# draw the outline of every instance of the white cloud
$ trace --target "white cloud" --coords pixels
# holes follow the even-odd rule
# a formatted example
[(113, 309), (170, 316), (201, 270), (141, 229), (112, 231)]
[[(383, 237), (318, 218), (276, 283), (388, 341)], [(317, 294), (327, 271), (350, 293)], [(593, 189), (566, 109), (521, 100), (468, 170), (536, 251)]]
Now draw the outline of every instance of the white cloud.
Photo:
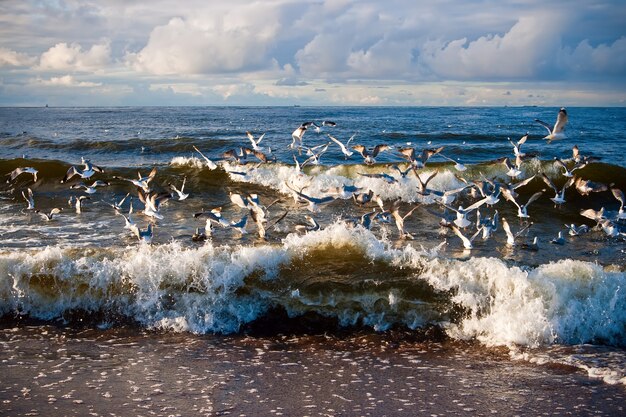
[(160, 75), (179, 74), (207, 74), (249, 70), (272, 65), (273, 61), (265, 54), (272, 44), (278, 32), (280, 25), (277, 12), (272, 4), (260, 3), (251, 3), (222, 9), (209, 10), (188, 18), (174, 17), (165, 25), (154, 28), (145, 47), (137, 53), (128, 54), (127, 60), (137, 70)]
[(621, 37), (610, 45), (601, 44), (593, 48), (589, 41), (585, 40), (579, 43), (573, 51), (568, 50), (564, 50), (559, 63), (565, 72), (578, 74), (617, 75), (624, 76), (626, 73), (626, 37)]
[(156, 83), (149, 86), (149, 91), (169, 91), (175, 94), (182, 94), (201, 97), (206, 90), (206, 87), (201, 86), (195, 83)]
[(428, 42), (423, 46), (419, 60), (437, 77), (443, 79), (523, 79), (541, 75), (554, 67), (554, 54), (561, 49), (559, 33), (564, 27), (563, 18), (545, 13), (537, 15), (521, 17), (505, 35), (487, 35), (470, 42), (466, 38), (458, 39), (446, 43), (439, 41)]
[(93, 82), (85, 81), (79, 81), (75, 79), (72, 75), (63, 75), (65, 76), (53, 77), (47, 80), (39, 78), (35, 80), (35, 83), (39, 85), (57, 87), (55, 86), (72, 87), (97, 87), (102, 86), (102, 83)]
[(0, 47), (0, 68), (5, 67), (22, 67), (29, 66), (35, 63), (36, 58), (30, 56), (24, 53), (20, 53), (6, 48)]
[(58, 43), (42, 54), (40, 60), (39, 69), (46, 70), (79, 71), (94, 71), (99, 70), (107, 66), (111, 60), (111, 49), (109, 40), (99, 44), (94, 44), (89, 50), (83, 51), (82, 46), (75, 43), (69, 45), (66, 43)]

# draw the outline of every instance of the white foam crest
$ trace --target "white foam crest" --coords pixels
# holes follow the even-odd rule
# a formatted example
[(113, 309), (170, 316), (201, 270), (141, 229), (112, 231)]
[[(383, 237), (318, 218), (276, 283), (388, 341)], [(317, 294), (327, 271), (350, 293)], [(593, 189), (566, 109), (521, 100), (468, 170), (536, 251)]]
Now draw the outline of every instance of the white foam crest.
[(190, 157), (177, 156), (173, 158), (170, 162), (170, 166), (186, 166), (201, 169), (205, 166), (204, 161), (194, 156)]
[[(62, 316), (64, 311), (78, 309), (89, 312), (98, 310), (117, 311), (142, 323), (146, 326), (196, 332), (236, 332), (241, 324), (251, 321), (268, 308), (264, 300), (250, 296), (235, 296), (235, 291), (244, 285), (244, 279), (258, 269), (268, 278), (276, 274), (281, 263), (287, 260), (284, 251), (276, 247), (265, 246), (257, 248), (245, 247), (235, 248), (217, 247), (207, 244), (199, 248), (186, 249), (175, 243), (153, 247), (145, 245), (98, 255), (88, 251), (77, 257), (68, 250), (55, 247), (32, 253), (14, 252), (0, 255), (0, 272), (3, 277), (0, 287), (0, 312), (19, 311), (37, 318), (50, 319)], [(35, 288), (33, 278), (39, 275), (49, 277), (54, 283), (47, 282), (42, 286)]]
[[(294, 166), (277, 164), (263, 164), (251, 170), (238, 165), (224, 164), (226, 171), (247, 172), (245, 176), (238, 174), (230, 173), (231, 180), (262, 185), (290, 195), (291, 191), (287, 185), (297, 190), (303, 189), (304, 193), (313, 197), (322, 197), (328, 195), (329, 191), (345, 186), (354, 186), (360, 188), (362, 193), (371, 190), (385, 201), (401, 200), (405, 202), (414, 202), (418, 201), (429, 203), (433, 201), (433, 197), (423, 197), (418, 192), (418, 180), (411, 174), (404, 178), (388, 168), (382, 167), (371, 168), (358, 165), (341, 165), (333, 167), (318, 166), (310, 168), (306, 173), (297, 171)], [(464, 184), (456, 178), (453, 172), (447, 169), (441, 171), (428, 184), (429, 188), (439, 191), (445, 191), (459, 187)], [(358, 175), (361, 173), (373, 174), (386, 173), (398, 180), (391, 184), (384, 179)], [(429, 170), (418, 173), (424, 182), (433, 172)]]
[[(598, 265), (581, 261), (565, 260), (540, 266), (527, 271), (516, 267), (508, 267), (502, 260), (491, 258), (471, 258), (466, 261), (450, 261), (435, 259), (429, 261), (422, 276), (438, 290), (455, 292), (451, 300), (467, 309), (469, 315), (457, 324), (450, 324), (448, 330), (451, 336), (461, 338), (476, 338), (488, 345), (510, 345), (515, 344), (533, 346), (557, 342), (571, 344), (601, 341), (624, 346), (626, 339), (623, 326), (626, 321), (626, 306), (623, 288), (626, 284), (626, 275), (622, 272), (608, 272)], [(421, 255), (417, 261), (423, 265)]]
[(389, 252), (388, 245), (385, 241), (377, 239), (372, 232), (362, 227), (349, 227), (344, 222), (338, 221), (321, 230), (301, 235), (293, 233), (289, 235), (283, 240), (283, 244), (286, 250), (301, 256), (307, 253), (314, 248), (319, 248), (330, 247), (334, 249), (340, 249), (344, 247), (352, 247), (361, 248), (368, 259), (377, 260), (385, 259), (389, 261), (393, 258), (393, 251)]
[(617, 384), (626, 385), (626, 352), (614, 349), (609, 349), (601, 346), (585, 345), (571, 346), (557, 346), (546, 349), (538, 350), (527, 350), (516, 347), (510, 349), (509, 356), (514, 360), (519, 360), (540, 365), (549, 364), (556, 364), (576, 367), (586, 372), (589, 377), (599, 379), (608, 384), (614, 385)]

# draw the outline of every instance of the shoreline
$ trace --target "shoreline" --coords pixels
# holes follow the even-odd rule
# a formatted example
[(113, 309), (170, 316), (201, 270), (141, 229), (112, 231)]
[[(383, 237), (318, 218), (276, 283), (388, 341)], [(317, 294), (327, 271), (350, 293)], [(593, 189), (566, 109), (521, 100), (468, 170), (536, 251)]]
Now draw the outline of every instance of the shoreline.
[(538, 365), (512, 360), (502, 348), (487, 348), (474, 342), (407, 340), (395, 337), (393, 333), (354, 332), (345, 334), (222, 336), (142, 331), (135, 328), (123, 327), (105, 330), (37, 325), (14, 325), (4, 322), (0, 328), (0, 369), (4, 376), (0, 396), (0, 415), (14, 416), (31, 415), (61, 416), (70, 415), (154, 415), (311, 416), (334, 415), (348, 416), (479, 415), (603, 414), (616, 415), (624, 412), (626, 390), (591, 378), (573, 366)]

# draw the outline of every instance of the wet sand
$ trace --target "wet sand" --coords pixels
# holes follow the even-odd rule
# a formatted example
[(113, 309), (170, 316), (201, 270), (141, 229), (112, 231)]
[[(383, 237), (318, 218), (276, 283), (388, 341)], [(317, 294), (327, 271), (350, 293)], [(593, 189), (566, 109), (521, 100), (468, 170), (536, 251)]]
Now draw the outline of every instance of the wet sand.
[(5, 323), (0, 327), (0, 416), (350, 416), (592, 415), (625, 415), (626, 391), (622, 385), (612, 386), (591, 378), (574, 368), (513, 362), (503, 350), (489, 349), (476, 344), (447, 341), (419, 341), (389, 332), (382, 334), (359, 332), (329, 335), (251, 336), (206, 336), (140, 331), (135, 328), (81, 329), (43, 325), (12, 325)]

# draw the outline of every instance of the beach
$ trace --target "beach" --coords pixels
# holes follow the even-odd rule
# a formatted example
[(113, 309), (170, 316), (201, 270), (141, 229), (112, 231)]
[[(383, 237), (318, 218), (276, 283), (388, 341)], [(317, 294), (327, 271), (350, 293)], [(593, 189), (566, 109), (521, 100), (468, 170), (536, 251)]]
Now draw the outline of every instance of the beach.
[(198, 336), (160, 332), (139, 332), (126, 328), (106, 330), (39, 325), (7, 326), (5, 322), (0, 331), (2, 383), (0, 415), (12, 416), (127, 415), (183, 416), (190, 415), (221, 416), (368, 416), (459, 415), (621, 415), (624, 411), (626, 393), (623, 386), (610, 385), (589, 378), (574, 367), (552, 365), (542, 366), (510, 360), (504, 349), (485, 349), (472, 342), (406, 340), (406, 336), (392, 332), (381, 334), (361, 332), (332, 335), (219, 336)]

